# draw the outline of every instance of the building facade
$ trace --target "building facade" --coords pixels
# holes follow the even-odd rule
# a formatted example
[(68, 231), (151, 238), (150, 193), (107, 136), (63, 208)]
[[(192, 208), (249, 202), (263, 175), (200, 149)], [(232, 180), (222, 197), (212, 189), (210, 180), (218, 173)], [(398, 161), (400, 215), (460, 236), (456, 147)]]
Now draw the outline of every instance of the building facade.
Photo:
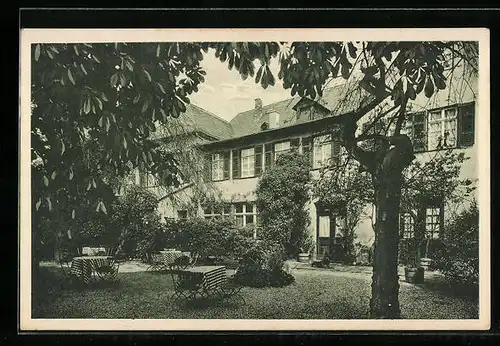
[[(217, 135), (205, 136), (204, 141), (198, 144), (203, 150), (203, 183), (186, 182), (183, 186), (162, 196), (158, 193), (160, 202), (159, 210), (165, 218), (179, 219), (192, 216), (215, 217), (233, 217), (240, 226), (258, 225), (259, 221), (255, 192), (260, 175), (275, 163), (277, 155), (293, 149), (310, 156), (313, 180), (319, 178), (319, 170), (326, 165), (334, 163), (345, 153), (332, 129), (340, 127), (348, 114), (371, 100), (362, 90), (341, 85), (326, 90), (322, 98), (318, 100), (298, 97), (263, 106), (261, 99), (256, 99), (254, 108), (236, 115), (231, 121), (227, 122), (213, 115), (204, 115), (205, 123), (200, 127), (217, 128)], [(405, 131), (413, 141), (417, 160), (424, 162), (431, 159), (447, 148), (462, 152), (470, 158), (462, 165), (461, 176), (477, 181), (477, 152), (475, 142), (476, 116), (475, 89), (471, 88), (454, 94), (445, 90), (439, 92), (430, 100), (421, 95), (411, 103), (411, 115), (405, 126)], [(414, 214), (401, 212), (401, 238), (407, 239), (415, 236), (417, 224), (425, 228), (424, 233), (433, 239), (441, 237), (444, 224), (450, 212), (466, 206), (451, 205), (442, 200), (423, 200), (421, 207)], [(309, 231), (315, 241), (313, 256), (320, 256), (334, 247), (342, 219), (342, 213), (334, 206), (326, 205), (316, 199), (311, 199), (307, 206), (311, 220)], [(373, 240), (373, 221), (375, 212), (373, 205), (367, 205), (364, 215), (358, 225), (356, 233), (357, 241), (370, 246)], [(361, 123), (369, 123), (373, 114), (367, 114)], [(218, 203), (205, 203), (207, 194)], [(259, 228), (255, 227), (254, 237), (258, 237)], [(211, 131), (200, 129), (200, 134)]]

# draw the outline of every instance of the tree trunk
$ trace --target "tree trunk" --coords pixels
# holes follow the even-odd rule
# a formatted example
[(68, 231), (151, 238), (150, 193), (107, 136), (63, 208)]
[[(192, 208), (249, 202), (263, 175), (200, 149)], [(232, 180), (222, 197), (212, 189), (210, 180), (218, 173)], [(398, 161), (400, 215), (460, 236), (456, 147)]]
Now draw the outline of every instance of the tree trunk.
[(399, 214), (401, 187), (401, 170), (394, 170), (387, 172), (382, 172), (374, 180), (376, 187), (376, 221), (374, 227), (375, 234), (372, 283), (372, 297), (370, 303), (370, 317), (380, 319), (396, 319), (400, 318), (400, 308), (398, 298), (399, 285), (398, 280), (398, 255), (399, 233)]

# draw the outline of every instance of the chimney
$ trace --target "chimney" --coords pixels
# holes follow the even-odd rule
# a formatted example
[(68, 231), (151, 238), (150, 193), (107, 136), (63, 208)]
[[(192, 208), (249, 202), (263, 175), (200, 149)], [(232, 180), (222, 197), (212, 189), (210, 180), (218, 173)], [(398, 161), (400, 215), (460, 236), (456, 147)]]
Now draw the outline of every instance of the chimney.
[(255, 101), (255, 110), (259, 110), (258, 111), (262, 110), (262, 99), (260, 98), (256, 98)]

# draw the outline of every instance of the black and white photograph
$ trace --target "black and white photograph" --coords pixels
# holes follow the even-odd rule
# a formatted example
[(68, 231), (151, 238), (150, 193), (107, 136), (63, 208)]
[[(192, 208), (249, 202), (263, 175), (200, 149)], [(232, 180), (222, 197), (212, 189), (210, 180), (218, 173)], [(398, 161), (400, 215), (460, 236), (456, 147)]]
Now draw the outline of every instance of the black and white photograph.
[(176, 29), (152, 30), (84, 29), (60, 30), (26, 29), (21, 31), (21, 144), (20, 315), (21, 330), (184, 330), (198, 329), (223, 330), (488, 329), (490, 324), (489, 53), (489, 37), (487, 29), (448, 29)]

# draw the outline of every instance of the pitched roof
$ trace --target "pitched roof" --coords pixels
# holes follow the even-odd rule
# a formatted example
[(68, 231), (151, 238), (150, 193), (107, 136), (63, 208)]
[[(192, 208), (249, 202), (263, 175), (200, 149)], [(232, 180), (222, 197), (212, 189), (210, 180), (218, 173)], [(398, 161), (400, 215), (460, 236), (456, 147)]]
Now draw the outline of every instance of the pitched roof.
[(260, 110), (254, 109), (239, 113), (230, 121), (232, 127), (234, 132), (234, 137), (239, 137), (260, 132), (261, 126), (264, 122), (269, 122), (269, 113), (276, 112), (280, 114), (279, 121), (279, 127), (286, 127), (318, 119), (297, 118), (296, 113), (296, 107), (299, 103), (308, 101), (311, 103), (316, 103), (323, 108), (330, 112), (329, 116), (341, 115), (355, 110), (370, 100), (372, 96), (358, 86), (351, 83), (334, 86), (326, 89), (323, 94), (323, 97), (319, 98), (314, 101), (307, 98), (298, 96), (264, 106)]
[(167, 138), (173, 136), (179, 136), (196, 133), (202, 133), (217, 140), (224, 140), (233, 136), (233, 131), (231, 125), (227, 121), (208, 111), (200, 107), (193, 104), (188, 104), (186, 107), (186, 111), (177, 118), (173, 118), (169, 119), (168, 124), (164, 126), (161, 125), (153, 137), (158, 138)]
[(192, 124), (195, 130), (206, 133), (207, 134), (218, 139), (225, 139), (229, 138), (233, 136), (233, 130), (231, 124), (225, 120), (210, 112), (200, 107), (193, 104), (189, 104), (186, 108), (186, 111), (184, 115), (185, 121)]
[(300, 97), (295, 97), (263, 106), (262, 106), (261, 110), (253, 109), (243, 112), (237, 114), (230, 122), (234, 132), (234, 137), (239, 137), (253, 133), (260, 132), (262, 123), (266, 122), (269, 123), (269, 114), (273, 112), (280, 114), (279, 123), (279, 127), (287, 126), (289, 123), (294, 121), (295, 113), (293, 110), (293, 106), (300, 100)]

